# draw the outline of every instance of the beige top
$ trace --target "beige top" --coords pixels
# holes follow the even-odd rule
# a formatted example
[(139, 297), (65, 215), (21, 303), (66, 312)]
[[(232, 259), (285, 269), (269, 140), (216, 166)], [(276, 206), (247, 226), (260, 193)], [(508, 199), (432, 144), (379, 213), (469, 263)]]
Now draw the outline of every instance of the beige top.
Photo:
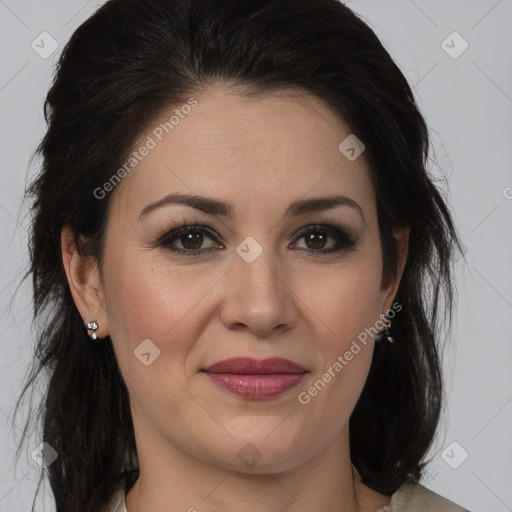
[[(405, 483), (392, 495), (390, 504), (378, 509), (376, 512), (470, 512), (465, 509), (440, 496), (423, 486), (419, 484), (414, 485)], [(125, 501), (125, 495), (124, 486), (120, 484), (104, 512), (127, 512)]]

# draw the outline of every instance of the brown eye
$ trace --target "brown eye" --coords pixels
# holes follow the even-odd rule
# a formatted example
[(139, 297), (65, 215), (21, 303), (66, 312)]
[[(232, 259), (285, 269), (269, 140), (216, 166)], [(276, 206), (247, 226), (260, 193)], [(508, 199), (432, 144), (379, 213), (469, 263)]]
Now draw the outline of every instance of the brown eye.
[(308, 248), (315, 249), (323, 249), (326, 243), (328, 237), (325, 233), (317, 232), (312, 232), (304, 236)]
[(203, 234), (198, 231), (190, 231), (178, 239), (182, 244), (185, 249), (195, 250), (199, 249), (202, 245), (203, 241)]
[[(208, 237), (211, 241), (215, 241), (215, 236), (205, 227), (193, 225), (195, 226), (184, 226), (172, 231), (163, 237), (159, 243), (159, 245), (178, 254), (192, 256), (198, 256), (204, 253), (211, 251), (215, 246), (208, 248), (204, 248), (202, 247)], [(182, 248), (176, 247), (176, 244), (180, 244)], [(222, 248), (223, 246), (218, 243), (217, 247)]]
[[(333, 226), (315, 225), (306, 228), (299, 233), (296, 240), (305, 239), (306, 249), (312, 249), (306, 252), (311, 255), (325, 254), (338, 252), (343, 250), (347, 250), (355, 246), (355, 241), (345, 232)], [(329, 237), (336, 242), (331, 248), (325, 249)], [(295, 248), (301, 249), (299, 246)]]
[[(186, 225), (171, 231), (167, 234), (159, 241), (158, 245), (176, 254), (186, 256), (200, 256), (212, 251), (225, 248), (223, 245), (218, 242), (215, 234), (208, 228), (204, 226), (194, 225)], [(298, 247), (296, 242), (288, 247), (296, 249), (305, 250), (308, 255), (318, 255), (341, 252), (343, 250), (348, 250), (355, 245), (355, 241), (345, 232), (340, 229), (333, 226), (321, 225), (313, 225), (303, 229), (296, 237), (297, 241), (303, 239), (305, 242), (305, 247)], [(207, 239), (216, 242), (209, 247), (203, 247)], [(329, 238), (332, 245), (328, 248)]]

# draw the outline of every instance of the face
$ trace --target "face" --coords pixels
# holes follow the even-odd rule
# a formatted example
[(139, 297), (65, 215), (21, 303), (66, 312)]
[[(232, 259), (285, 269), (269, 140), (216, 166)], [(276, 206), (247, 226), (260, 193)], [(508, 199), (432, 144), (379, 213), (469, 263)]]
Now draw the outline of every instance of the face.
[[(379, 323), (379, 315), (391, 306), (398, 283), (382, 280), (382, 262), (374, 192), (364, 154), (350, 161), (338, 146), (352, 132), (322, 101), (308, 94), (289, 91), (248, 99), (217, 86), (193, 97), (198, 103), (167, 132), (160, 127), (175, 111), (164, 112), (132, 148), (136, 151), (144, 144), (151, 147), (112, 193), (101, 274), (102, 310), (97, 314), (105, 334), (110, 334), (129, 392), (138, 446), (151, 445), (156, 455), (178, 453), (209, 463), (243, 471), (249, 457), (258, 461), (252, 471), (284, 471), (314, 456), (342, 434), (366, 380), (375, 340), (360, 334)], [(284, 358), (299, 366), (230, 367), (205, 372), (211, 365), (237, 356), (257, 360)], [(171, 194), (212, 199), (219, 204), (172, 202)], [(337, 198), (330, 202), (311, 199)]]

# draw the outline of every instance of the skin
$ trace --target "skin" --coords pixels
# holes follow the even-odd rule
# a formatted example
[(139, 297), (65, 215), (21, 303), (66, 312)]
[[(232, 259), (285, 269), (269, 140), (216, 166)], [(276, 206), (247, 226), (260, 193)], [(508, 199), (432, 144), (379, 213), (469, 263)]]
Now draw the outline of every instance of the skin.
[[(406, 258), (408, 230), (396, 233), (400, 255), (396, 280), (383, 277), (375, 197), (364, 155), (351, 162), (337, 148), (351, 131), (319, 98), (293, 89), (250, 99), (221, 86), (211, 86), (195, 96), (199, 104), (120, 182), (110, 199), (103, 267), (77, 253), (69, 227), (62, 231), (62, 254), (70, 288), (84, 322), (97, 320), (99, 338), (110, 335), (129, 392), (141, 474), (125, 499), (128, 512), (209, 511), (310, 511), (369, 512), (390, 503), (390, 498), (362, 484), (350, 461), (348, 421), (366, 380), (374, 345), (373, 339), (305, 405), (298, 402), (298, 394), (312, 386), (365, 329), (376, 324), (380, 314), (391, 308)], [(240, 398), (216, 386), (200, 369), (233, 356), (284, 357), (300, 364), (309, 372), (299, 385), (268, 401)], [(230, 218), (206, 214), (186, 205), (168, 204), (137, 218), (143, 208), (171, 193), (191, 193), (231, 203), (235, 214)], [(194, 250), (214, 249), (199, 257), (181, 256), (156, 243), (174, 221), (196, 222), (215, 231), (214, 240), (205, 235), (202, 242), (175, 239), (172, 248)], [(330, 235), (323, 244), (296, 233), (313, 223), (338, 227), (355, 235), (355, 247), (327, 255), (306, 253), (338, 246)], [(283, 216), (291, 201), (335, 195), (346, 195), (360, 206), (363, 217), (356, 208), (345, 205), (297, 217)], [(263, 253), (249, 264), (235, 250), (248, 235), (262, 247)], [(160, 349), (160, 355), (147, 367), (133, 353), (146, 338)], [(236, 454), (249, 442), (258, 461), (249, 468)], [(173, 115), (170, 108), (133, 146), (140, 147), (155, 125)]]

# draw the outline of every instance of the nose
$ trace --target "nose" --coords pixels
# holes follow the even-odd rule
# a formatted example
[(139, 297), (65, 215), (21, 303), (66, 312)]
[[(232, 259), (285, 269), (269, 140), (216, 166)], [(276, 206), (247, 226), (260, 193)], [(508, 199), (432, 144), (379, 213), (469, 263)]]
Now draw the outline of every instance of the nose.
[(269, 250), (264, 250), (255, 260), (249, 263), (237, 255), (235, 259), (234, 267), (227, 275), (224, 281), (224, 298), (221, 314), (221, 320), (226, 329), (241, 331), (246, 330), (254, 335), (266, 336), (293, 328), (297, 321), (298, 315), (296, 305), (297, 298), (293, 295), (291, 278), (287, 272), (283, 262)]

